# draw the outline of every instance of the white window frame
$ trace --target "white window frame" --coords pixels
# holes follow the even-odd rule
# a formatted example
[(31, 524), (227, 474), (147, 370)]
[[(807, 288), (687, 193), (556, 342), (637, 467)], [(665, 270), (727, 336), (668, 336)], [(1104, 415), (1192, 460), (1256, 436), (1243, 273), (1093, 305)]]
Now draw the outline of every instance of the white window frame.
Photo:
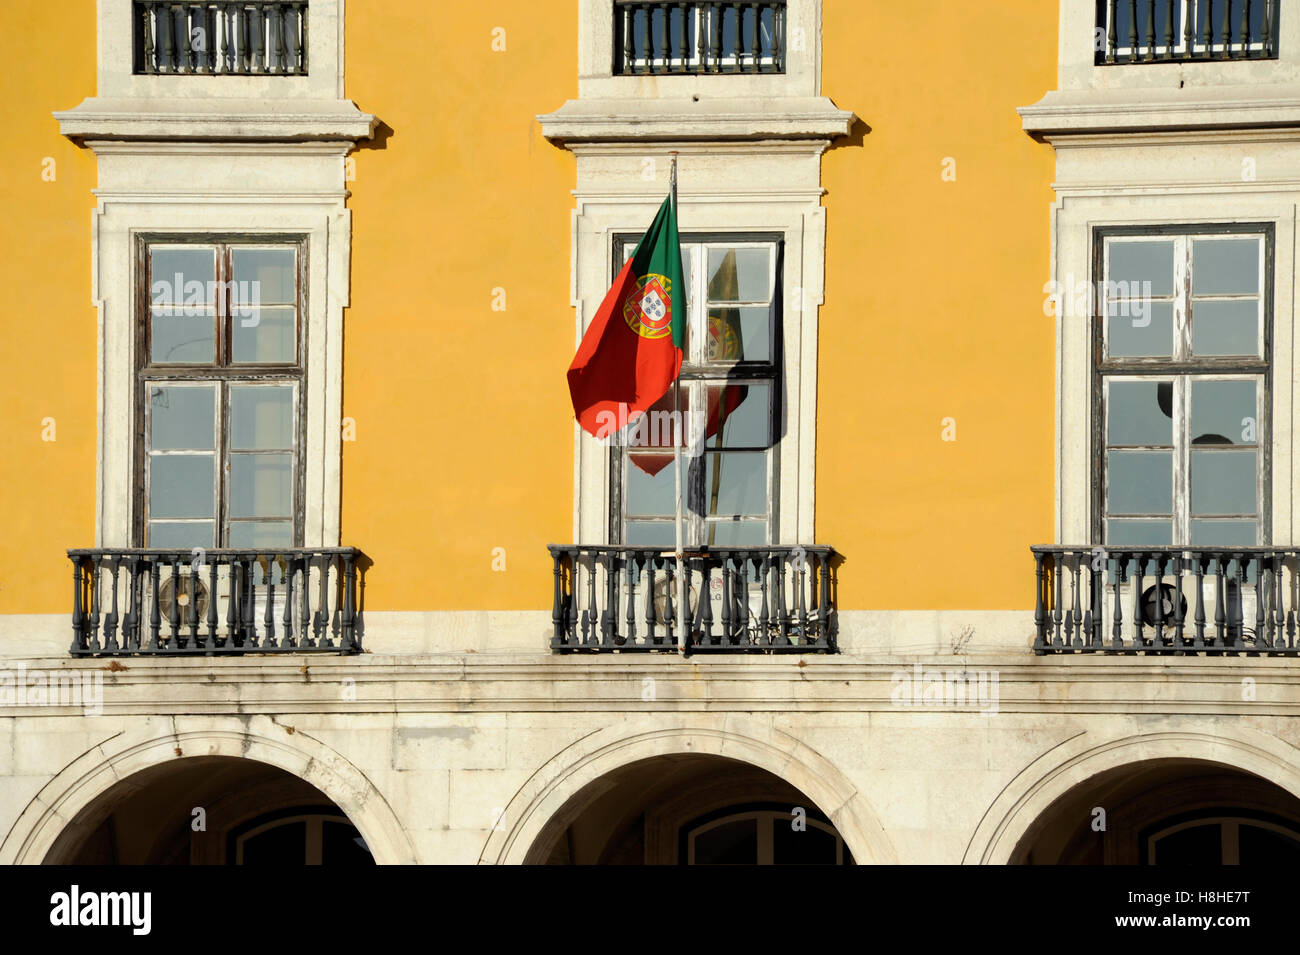
[[(1240, 180), (1240, 149), (1228, 144), (1178, 146), (1170, 144), (1057, 141), (1059, 201), (1052, 216), (1052, 272), (1042, 291), (1044, 312), (1055, 317), (1057, 336), (1055, 400), (1056, 432), (1055, 542), (1062, 545), (1096, 545), (1095, 450), (1092, 439), (1095, 305), (1083, 295), (1094, 280), (1095, 231), (1104, 228), (1182, 226), (1189, 224), (1272, 224), (1274, 228), (1274, 268), (1270, 291), (1272, 295), (1271, 351), (1274, 382), (1285, 382), (1300, 376), (1292, 320), (1296, 292), (1290, 279), (1297, 269), (1295, 234), (1300, 190), (1266, 181), (1243, 184)], [(1298, 540), (1290, 489), (1294, 482), (1294, 423), (1300, 419), (1300, 393), (1279, 386), (1273, 388), (1270, 410), (1271, 494), (1269, 528), (1274, 544)], [(1178, 183), (1208, 162), (1233, 165), (1238, 181), (1191, 188)], [(1127, 160), (1123, 171), (1104, 184), (1098, 183), (1098, 165), (1121, 155)], [(1262, 143), (1258, 152), (1262, 164), (1272, 155), (1272, 148)]]
[(99, 206), (94, 216), (92, 296), (99, 311), (99, 373), (96, 547), (131, 547), (139, 517), (134, 493), (136, 437), (144, 423), (136, 412), (139, 251), (141, 237), (228, 234), (275, 237), (291, 235), (306, 237), (306, 310), (302, 317), (304, 381), (301, 397), (305, 427), (301, 448), (303, 477), (303, 548), (339, 545), (342, 399), (342, 317), (349, 295), (350, 213), (346, 207), (342, 160), (351, 142), (224, 144), (93, 142), (99, 165)]
[[(715, 144), (680, 144), (679, 231), (683, 234), (777, 235), (782, 243), (782, 340), (773, 346), (782, 357), (782, 403), (775, 432), (779, 458), (774, 506), (777, 516), (774, 546), (814, 543), (817, 336), (818, 309), (823, 297), (826, 211), (821, 207), (820, 156), (827, 141), (743, 145), (734, 152)], [(613, 281), (612, 241), (616, 235), (642, 234), (669, 191), (667, 148), (632, 143), (572, 145), (578, 157), (577, 207), (572, 214), (573, 265), (571, 275), (571, 301), (575, 309), (573, 346), (575, 350)], [(574, 542), (587, 545), (610, 544), (611, 479), (609, 446), (574, 424)], [(655, 178), (645, 178), (647, 153), (655, 157)]]

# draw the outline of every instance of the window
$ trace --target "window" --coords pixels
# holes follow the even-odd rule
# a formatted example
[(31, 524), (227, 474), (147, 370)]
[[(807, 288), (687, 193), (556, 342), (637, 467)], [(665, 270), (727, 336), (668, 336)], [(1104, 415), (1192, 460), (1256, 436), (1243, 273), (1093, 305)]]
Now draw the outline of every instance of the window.
[(1155, 0), (1154, 4), (1146, 0), (1097, 0), (1097, 62), (1108, 64), (1205, 59), (1277, 58), (1278, 14), (1277, 0)]
[(767, 0), (742, 4), (711, 2), (654, 3), (629, 0), (615, 0), (613, 29), (616, 74), (664, 73), (685, 74), (722, 73), (782, 73), (785, 67), (786, 0)]
[(1300, 861), (1300, 835), (1291, 821), (1272, 816), (1247, 816), (1231, 812), (1203, 811), (1163, 823), (1155, 831), (1149, 830), (1140, 835), (1140, 847), (1143, 863), (1151, 865), (1294, 865)]
[(796, 818), (789, 808), (736, 807), (708, 815), (689, 824), (682, 831), (682, 863), (690, 865), (852, 865), (854, 860), (835, 828), (823, 818), (816, 818), (811, 814)]
[(303, 360), (302, 317), (304, 313), (306, 245), (303, 240), (261, 238), (235, 242), (195, 242), (159, 238), (142, 241), (140, 267), (144, 281), (137, 337), (139, 422), (137, 535), (144, 546), (160, 548), (297, 546), (301, 544)]
[[(681, 434), (683, 445), (689, 444), (693, 420), (704, 435), (701, 455), (684, 454), (686, 502), (685, 522), (688, 546), (762, 546), (776, 540), (776, 452), (774, 439), (781, 403), (779, 285), (780, 242), (772, 236), (682, 236), (683, 271), (688, 311), (686, 351), (681, 374), (680, 409), (674, 387), (636, 424), (630, 425), (620, 444), (612, 449), (611, 539), (630, 546), (671, 548), (675, 544), (676, 474), (672, 434)], [(637, 236), (620, 236), (615, 241), (615, 272), (636, 248)], [(679, 430), (671, 422), (684, 422)]]
[(1115, 546), (1187, 545), (1195, 548), (1268, 543), (1271, 274), (1273, 257), (1271, 226), (1205, 227), (1174, 231), (1106, 230), (1098, 235), (1096, 272), (1102, 276), (1095, 344), (1095, 444), (1101, 481), (1096, 483), (1102, 539)]
[(375, 865), (374, 860), (361, 834), (344, 815), (328, 811), (291, 811), (274, 813), (244, 825), (230, 836), (229, 861), (237, 865)]

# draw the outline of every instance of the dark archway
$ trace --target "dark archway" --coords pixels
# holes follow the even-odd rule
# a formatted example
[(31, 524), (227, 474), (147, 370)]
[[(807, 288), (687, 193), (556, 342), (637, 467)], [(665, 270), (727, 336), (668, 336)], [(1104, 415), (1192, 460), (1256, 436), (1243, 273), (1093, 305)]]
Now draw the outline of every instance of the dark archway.
[(568, 800), (537, 837), (526, 858), (528, 863), (633, 865), (654, 864), (853, 864), (853, 856), (826, 815), (801, 791), (770, 772), (737, 760), (708, 755), (674, 754), (636, 761), (593, 781)]
[(320, 790), (285, 770), (254, 760), (217, 756), (178, 759), (140, 771), (119, 782), (80, 812), (61, 833), (44, 860), (46, 864), (141, 864), (164, 865), (215, 864), (375, 864), (369, 849), (349, 818)]
[(1224, 865), (1274, 865), (1300, 861), (1300, 799), (1273, 783), (1244, 771), (1209, 761), (1170, 758), (1150, 760), (1112, 769), (1075, 786), (1048, 807), (1022, 837), (1009, 861), (1014, 864)]

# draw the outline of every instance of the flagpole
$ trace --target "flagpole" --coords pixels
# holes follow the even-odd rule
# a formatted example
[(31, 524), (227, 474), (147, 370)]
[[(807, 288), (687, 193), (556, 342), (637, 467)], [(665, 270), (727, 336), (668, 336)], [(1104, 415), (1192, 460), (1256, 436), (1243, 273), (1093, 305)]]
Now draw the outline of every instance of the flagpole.
[[(675, 392), (675, 404), (678, 415), (678, 424), (674, 442), (675, 470), (675, 495), (676, 499), (675, 522), (678, 603), (677, 612), (677, 646), (679, 653), (685, 653), (689, 590), (684, 555), (684, 531), (683, 464), (682, 443), (686, 434), (686, 417), (681, 407), (680, 370), (674, 382)], [(671, 203), (675, 220), (677, 215), (677, 151), (670, 151), (671, 160), (670, 173), (670, 187)], [(687, 321), (689, 315), (682, 315), (680, 320)]]

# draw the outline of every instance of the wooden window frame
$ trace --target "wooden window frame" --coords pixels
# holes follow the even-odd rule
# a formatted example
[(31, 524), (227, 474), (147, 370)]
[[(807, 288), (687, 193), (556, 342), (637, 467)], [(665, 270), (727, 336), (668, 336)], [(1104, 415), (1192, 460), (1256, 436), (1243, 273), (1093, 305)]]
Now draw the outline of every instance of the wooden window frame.
[[(729, 451), (763, 451), (767, 453), (767, 546), (773, 545), (780, 538), (780, 443), (784, 398), (783, 300), (784, 232), (692, 232), (680, 234), (681, 245), (769, 245), (773, 259), (773, 272), (769, 306), (774, 317), (770, 328), (770, 356), (767, 362), (737, 362), (729, 365), (697, 363), (684, 360), (680, 377), (683, 383), (734, 380), (738, 383), (766, 383), (770, 385), (770, 443), (767, 448), (755, 449), (743, 447), (725, 449)], [(626, 540), (625, 491), (627, 447), (612, 441), (609, 451), (609, 498), (608, 531), (610, 544), (621, 545)], [(614, 233), (611, 245), (611, 277), (618, 274), (641, 235), (636, 233)], [(705, 539), (708, 522), (703, 514), (686, 513), (686, 548), (691, 549), (701, 546), (692, 542)], [(697, 480), (702, 484), (707, 467), (697, 469)], [(693, 290), (698, 285), (693, 275)]]
[[(1179, 358), (1176, 343), (1173, 357), (1139, 357), (1109, 358), (1106, 349), (1108, 294), (1095, 294), (1092, 311), (1092, 424), (1091, 433), (1093, 477), (1091, 506), (1094, 541), (1107, 543), (1107, 409), (1105, 399), (1105, 381), (1123, 377), (1187, 379), (1257, 376), (1262, 380), (1257, 398), (1258, 424), (1257, 545), (1270, 545), (1272, 538), (1272, 468), (1273, 366), (1272, 353), (1275, 271), (1275, 227), (1269, 222), (1203, 223), (1105, 227), (1093, 229), (1092, 289), (1108, 289), (1106, 242), (1112, 238), (1184, 239), (1189, 243), (1197, 237), (1261, 237), (1263, 241), (1261, 301), (1260, 357), (1224, 356)], [(1192, 517), (1189, 502), (1179, 509), (1179, 487), (1189, 489), (1190, 448), (1174, 431), (1173, 545), (1189, 547)], [(1179, 329), (1186, 326), (1186, 307), (1191, 300), (1191, 272), (1186, 273), (1183, 289), (1174, 288), (1174, 338), (1177, 343)], [(1185, 413), (1181, 422), (1175, 413), (1174, 428), (1188, 427)], [(1175, 262), (1175, 276), (1183, 275)]]
[[(307, 380), (306, 365), (308, 325), (308, 236), (298, 233), (147, 233), (136, 235), (134, 296), (135, 406), (132, 546), (145, 547), (148, 541), (149, 463), (149, 388), (153, 385), (210, 383), (216, 384), (219, 421), (215, 431), (216, 499), (214, 503), (215, 548), (229, 547), (230, 385), (235, 384), (291, 384), (295, 387), (293, 468), (292, 547), (303, 547), (305, 528), (305, 466), (307, 431)], [(151, 360), (152, 306), (151, 248), (157, 246), (213, 247), (216, 252), (216, 287), (227, 288), (232, 273), (231, 252), (241, 248), (291, 247), (296, 253), (295, 296), (295, 354), (293, 363), (269, 364), (233, 363), (233, 319), (230, 296), (220, 296), (217, 303), (213, 362), (154, 364)]]

